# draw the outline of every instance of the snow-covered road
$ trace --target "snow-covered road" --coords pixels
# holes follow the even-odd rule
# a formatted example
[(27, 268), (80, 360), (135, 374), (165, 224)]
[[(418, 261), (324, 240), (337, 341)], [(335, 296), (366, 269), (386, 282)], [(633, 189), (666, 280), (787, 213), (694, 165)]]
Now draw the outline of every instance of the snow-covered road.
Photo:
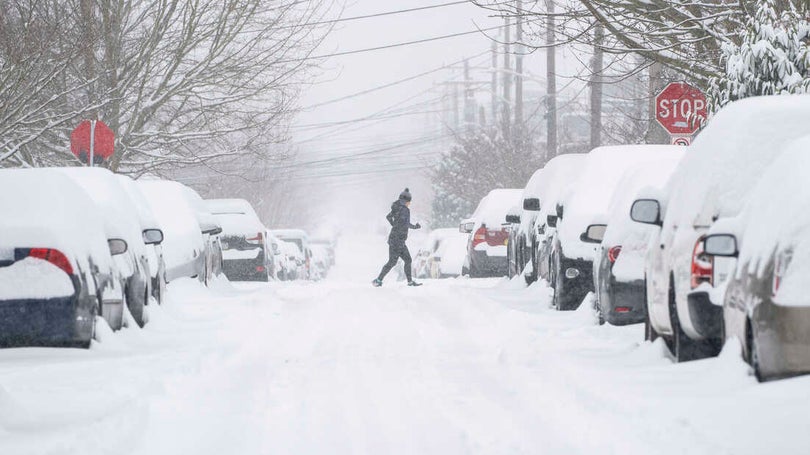
[(384, 243), (372, 247), (347, 238), (338, 252), (339, 264), (328, 280), (318, 283), (220, 284), (210, 291), (190, 281), (172, 283), (168, 304), (152, 310), (149, 326), (106, 335), (91, 350), (17, 349), (0, 351), (0, 454), (458, 454), (471, 453), (490, 454), (806, 454), (810, 448), (810, 377), (757, 384), (734, 349), (727, 349), (720, 358), (675, 365), (664, 355), (663, 345), (642, 343), (642, 327), (598, 327), (587, 310), (561, 314), (548, 308), (548, 290), (540, 284), (527, 289), (505, 280), (431, 280), (419, 289), (388, 281), (380, 290), (368, 284), (387, 252)]

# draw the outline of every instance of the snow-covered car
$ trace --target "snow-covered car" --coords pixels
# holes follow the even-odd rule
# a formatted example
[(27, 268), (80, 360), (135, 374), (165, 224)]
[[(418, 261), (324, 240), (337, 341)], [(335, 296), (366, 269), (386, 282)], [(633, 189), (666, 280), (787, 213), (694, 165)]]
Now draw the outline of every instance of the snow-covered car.
[(469, 234), (461, 233), (456, 229), (448, 229), (447, 234), (440, 237), (436, 250), (430, 255), (429, 266), (430, 269), (429, 276), (435, 279), (456, 277), (461, 275), (467, 252), (467, 246), (469, 239)]
[(327, 245), (319, 244), (311, 244), (310, 248), (311, 254), (311, 261), (313, 273), (313, 280), (319, 280), (324, 279), (328, 274), (331, 262), (329, 249)]
[(631, 214), (634, 220), (663, 227), (658, 234), (653, 236), (645, 263), (647, 282), (647, 304), (649, 317), (646, 335), (651, 340), (663, 336), (680, 362), (716, 354), (721, 343), (722, 308), (709, 299), (709, 292), (694, 292), (702, 285), (711, 287), (716, 268), (726, 268), (727, 261), (714, 261), (702, 251), (702, 239), (714, 221), (737, 216), (750, 192), (768, 165), (778, 158), (788, 143), (810, 133), (810, 95), (791, 95), (749, 98), (731, 103), (716, 113), (690, 147), (672, 177), (661, 199), (646, 198), (635, 201)]
[(218, 219), (211, 213), (202, 197), (194, 190), (186, 185), (182, 185), (183, 194), (190, 205), (194, 208), (195, 214), (203, 236), (204, 248), (203, 252), (204, 256), (204, 268), (201, 275), (197, 276), (202, 283), (209, 284), (213, 278), (224, 273), (223, 254), (220, 238), (222, 227)]
[(635, 165), (627, 169), (620, 181), (609, 205), (609, 216), (603, 242), (598, 246), (593, 268), (595, 295), (594, 303), (601, 322), (607, 322), (614, 325), (623, 325), (643, 322), (646, 317), (646, 303), (644, 299), (645, 286), (644, 279), (644, 260), (651, 235), (658, 231), (657, 227), (633, 222), (630, 218), (630, 209), (639, 191), (651, 188), (660, 191), (666, 184), (683, 156), (685, 148), (680, 146), (651, 146), (650, 153), (654, 153), (659, 159)]
[(470, 234), (464, 268), (464, 272), (471, 277), (507, 276), (507, 256), (508, 230), (504, 225), (507, 212), (513, 207), (519, 204), (522, 193), (522, 189), (496, 189), (489, 192), (479, 203), (471, 218), (463, 221), (460, 226), (460, 232)]
[(164, 258), (166, 266), (166, 278), (168, 282), (183, 277), (195, 277), (203, 281), (206, 274), (206, 259), (207, 241), (199, 222), (196, 208), (189, 202), (186, 192), (186, 187), (178, 182), (163, 180), (138, 180), (136, 183), (144, 195), (163, 230), (164, 238), (162, 245)]
[(588, 153), (588, 158), (569, 194), (564, 200), (557, 227), (552, 255), (552, 273), (554, 277), (554, 293), (553, 304), (557, 310), (573, 310), (578, 308), (584, 297), (593, 290), (593, 264), (598, 246), (603, 237), (609, 216), (610, 204), (613, 195), (617, 190), (624, 171), (636, 164), (656, 161), (661, 146), (638, 145), (599, 147)]
[(266, 248), (266, 260), (268, 269), (268, 273), (271, 278), (275, 280), (282, 280), (283, 272), (286, 267), (286, 258), (281, 250), (280, 244), (281, 240), (279, 239), (269, 230), (265, 230)]
[(311, 238), (310, 243), (313, 245), (320, 245), (325, 248), (328, 254), (329, 264), (330, 267), (335, 265), (336, 259), (336, 250), (335, 241), (332, 237), (324, 236), (322, 237), (315, 237)]
[(281, 240), (280, 245), (281, 250), (286, 257), (286, 269), (284, 272), (284, 280), (289, 281), (301, 279), (306, 279), (306, 260), (303, 252), (296, 243), (291, 241)]
[(126, 253), (114, 256), (114, 265), (122, 276), (126, 305), (135, 322), (140, 326), (145, 326), (148, 317), (145, 308), (149, 304), (152, 293), (152, 284), (149, 260), (140, 220), (134, 202), (118, 178), (109, 170), (97, 167), (52, 168), (69, 177), (86, 192), (95, 203), (104, 222), (108, 237), (124, 239), (128, 245)]
[(120, 276), (113, 265), (112, 253), (121, 254), (126, 250), (126, 241), (107, 237), (102, 217), (93, 201), (82, 188), (65, 175), (49, 169), (0, 170), (0, 222), (0, 346), (65, 346), (88, 347), (94, 335), (96, 315), (103, 317), (111, 327), (120, 327), (124, 312), (124, 299)]
[(564, 198), (571, 190), (579, 174), (584, 167), (588, 154), (568, 154), (555, 157), (543, 166), (542, 175), (537, 182), (537, 186), (526, 191), (527, 199), (537, 198), (537, 201), (529, 201), (527, 212), (531, 212), (539, 203), (539, 209), (534, 217), (534, 223), (526, 226), (529, 231), (529, 247), (531, 251), (530, 263), (532, 264), (531, 270), (524, 274), (529, 282), (542, 278), (553, 284), (554, 280), (551, 274), (551, 261), (556, 231), (556, 222), (559, 214), (558, 209)]
[(304, 263), (302, 272), (298, 274), (297, 279), (310, 279), (311, 258), (309, 255), (309, 250), (310, 243), (308, 233), (301, 229), (274, 229), (272, 231), (275, 236), (284, 241), (291, 242), (296, 245), (303, 256)]
[(519, 237), (519, 228), (521, 220), (521, 209), (516, 206), (508, 210), (505, 219), (505, 226), (508, 232), (507, 245), (507, 276), (510, 278), (520, 274), (525, 265), (521, 263), (525, 255), (524, 253), (525, 243)]
[(723, 307), (725, 339), (735, 338), (742, 343), (744, 356), (752, 367), (758, 379), (765, 380), (810, 373), (810, 267), (810, 190), (806, 184), (810, 179), (810, 135), (790, 144), (787, 149), (764, 173), (747, 198), (746, 205), (738, 217), (712, 227), (704, 240), (704, 251), (711, 256), (736, 258), (736, 265), (729, 275), (724, 295)]
[(161, 243), (163, 239), (163, 233), (158, 221), (145, 197), (134, 180), (127, 176), (116, 175), (124, 189), (130, 197), (134, 205), (142, 231), (142, 239), (147, 252), (147, 257), (151, 279), (151, 287), (152, 295), (158, 304), (162, 304), (166, 289), (166, 270)]
[(220, 237), (225, 275), (232, 281), (268, 281), (271, 274), (267, 267), (266, 234), (266, 229), (253, 208), (249, 202), (243, 199), (210, 199), (205, 201), (207, 209), (211, 212), (222, 227)]
[[(514, 225), (510, 230), (509, 247), (510, 277), (523, 273), (524, 268), (532, 259), (533, 244), (534, 244), (533, 233), (541, 207), (540, 191), (548, 173), (545, 168), (541, 168), (532, 175), (523, 191), (520, 206), (517, 213), (510, 214)], [(534, 281), (536, 277), (533, 268), (530, 274), (529, 281)]]
[(414, 277), (419, 278), (429, 278), (431, 270), (431, 257), (437, 250), (440, 244), (440, 239), (452, 233), (458, 233), (458, 229), (446, 228), (432, 230), (424, 239), (413, 259), (412, 272)]

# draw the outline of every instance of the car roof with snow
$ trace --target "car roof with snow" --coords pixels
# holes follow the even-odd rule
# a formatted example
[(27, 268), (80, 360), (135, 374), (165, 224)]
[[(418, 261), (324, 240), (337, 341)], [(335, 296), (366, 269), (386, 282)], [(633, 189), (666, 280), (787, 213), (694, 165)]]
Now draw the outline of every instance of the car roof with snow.
[(543, 168), (543, 178), (538, 182), (538, 186), (529, 194), (536, 195), (540, 200), (541, 208), (538, 220), (544, 223), (547, 215), (555, 214), (557, 204), (561, 202), (566, 194), (567, 189), (576, 182), (578, 176), (585, 166), (589, 154), (566, 154), (554, 157)]
[(634, 164), (625, 170), (617, 186), (622, 191), (615, 191), (609, 206), (608, 226), (603, 240), (606, 245), (626, 245), (633, 242), (638, 242), (646, 244), (646, 235), (652, 230), (658, 229), (657, 227), (632, 221), (629, 215), (631, 207), (640, 191), (652, 188), (659, 189), (665, 187), (686, 152), (686, 147), (673, 145), (671, 146), (663, 146), (655, 152), (659, 155), (658, 159)]
[(111, 262), (103, 221), (95, 203), (84, 190), (69, 177), (52, 169), (0, 169), (0, 194), (6, 195), (0, 199), (0, 247), (11, 248), (54, 248), (59, 250), (84, 269), (88, 270), (88, 257), (102, 270), (109, 270)]
[(145, 247), (140, 226), (140, 221), (135, 210), (135, 203), (118, 178), (109, 170), (97, 167), (66, 167), (64, 168), (51, 168), (59, 172), (65, 174), (86, 191), (101, 212), (109, 238), (117, 237), (125, 240), (128, 245), (128, 249), (137, 255), (145, 254)]
[(717, 217), (733, 216), (739, 213), (750, 190), (762, 174), (763, 170), (778, 157), (788, 143), (810, 133), (810, 94), (754, 97), (733, 102), (718, 111), (688, 149), (686, 155), (673, 176), (667, 189), (670, 199), (666, 205), (664, 229), (669, 229), (674, 225), (697, 225), (708, 226)]
[(264, 232), (266, 229), (250, 203), (243, 199), (210, 199), (204, 201), (206, 207), (221, 226), (223, 230), (222, 235), (254, 235), (260, 232)]
[(564, 199), (564, 215), (556, 230), (565, 255), (570, 258), (592, 259), (595, 252), (594, 244), (581, 242), (580, 237), (590, 224), (607, 224), (611, 201), (625, 170), (639, 163), (654, 162), (660, 159), (660, 153), (670, 149), (670, 145), (625, 145), (599, 147), (591, 151), (576, 181), (572, 186), (570, 194)]
[(164, 234), (163, 251), (168, 267), (178, 266), (194, 259), (204, 248), (201, 228), (197, 219), (196, 210), (188, 200), (185, 187), (178, 182), (163, 180), (138, 180), (137, 183), (150, 205), (155, 215), (161, 224)]
[(491, 191), (481, 200), (472, 217), (475, 222), (476, 227), (483, 225), (493, 228), (502, 226), (505, 222), (506, 215), (509, 210), (520, 203), (523, 189), (495, 189)]

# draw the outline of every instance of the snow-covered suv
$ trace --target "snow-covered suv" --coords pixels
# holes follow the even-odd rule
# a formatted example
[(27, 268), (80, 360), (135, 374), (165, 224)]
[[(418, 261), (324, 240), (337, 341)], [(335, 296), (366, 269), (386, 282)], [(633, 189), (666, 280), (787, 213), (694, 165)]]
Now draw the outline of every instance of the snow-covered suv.
[(522, 193), (521, 189), (495, 189), (482, 199), (471, 218), (461, 223), (460, 231), (471, 234), (468, 242), (467, 255), (463, 269), (464, 273), (474, 277), (507, 276), (507, 256), (508, 231), (504, 226), (507, 213), (511, 208), (519, 204)]
[(714, 279), (714, 258), (703, 253), (703, 237), (715, 220), (738, 216), (749, 193), (767, 166), (781, 154), (786, 143), (810, 133), (810, 95), (788, 95), (750, 98), (732, 103), (720, 110), (710, 121), (689, 149), (673, 175), (662, 199), (646, 198), (635, 201), (631, 210), (633, 220), (663, 226), (658, 235), (653, 236), (645, 263), (648, 316), (646, 335), (650, 340), (663, 336), (680, 362), (715, 354), (721, 342), (722, 308), (710, 300), (706, 287), (710, 289)]

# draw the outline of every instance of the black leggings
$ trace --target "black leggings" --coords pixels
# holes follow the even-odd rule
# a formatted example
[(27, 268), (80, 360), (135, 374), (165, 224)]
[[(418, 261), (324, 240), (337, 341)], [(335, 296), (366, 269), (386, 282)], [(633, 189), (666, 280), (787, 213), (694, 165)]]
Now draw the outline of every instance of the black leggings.
[(402, 258), (404, 262), (404, 268), (407, 280), (412, 282), (411, 269), (412, 260), (406, 244), (395, 244), (389, 243), (389, 260), (383, 267), (378, 278), (381, 281), (391, 269), (396, 266), (398, 259)]

